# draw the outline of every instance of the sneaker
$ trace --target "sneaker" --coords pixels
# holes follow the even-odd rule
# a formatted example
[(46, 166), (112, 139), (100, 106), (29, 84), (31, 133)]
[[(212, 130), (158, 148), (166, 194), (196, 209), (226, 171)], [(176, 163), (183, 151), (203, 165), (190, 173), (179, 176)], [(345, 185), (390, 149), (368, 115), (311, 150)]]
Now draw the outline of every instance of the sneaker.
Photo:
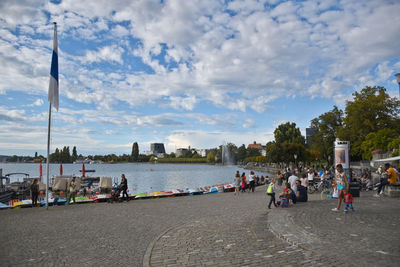
[(348, 209), (345, 209), (344, 212), (347, 213), (348, 213)]
[(380, 197), (380, 195), (378, 194), (374, 194), (373, 197)]
[(340, 211), (336, 208), (333, 208), (332, 211)]

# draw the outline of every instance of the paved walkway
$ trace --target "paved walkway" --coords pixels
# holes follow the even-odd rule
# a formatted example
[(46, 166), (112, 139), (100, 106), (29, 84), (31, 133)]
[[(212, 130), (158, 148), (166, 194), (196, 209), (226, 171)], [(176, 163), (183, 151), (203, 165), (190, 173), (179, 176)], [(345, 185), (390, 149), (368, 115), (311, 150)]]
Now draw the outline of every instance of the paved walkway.
[(52, 207), (47, 211), (43, 208), (0, 211), (0, 250), (1, 266), (108, 266), (112, 265), (135, 266), (356, 266), (364, 265), (373, 266), (392, 266), (400, 263), (400, 200), (387, 198), (377, 199), (372, 197), (370, 193), (363, 193), (361, 198), (356, 198), (355, 206), (357, 210), (355, 214), (334, 213), (330, 209), (335, 206), (335, 200), (318, 200), (320, 195), (313, 195), (309, 203), (298, 204), (289, 209), (266, 209), (265, 188), (258, 188), (256, 193), (244, 193), (237, 197), (230, 193), (201, 196), (131, 201), (127, 203), (74, 205), (66, 207)]

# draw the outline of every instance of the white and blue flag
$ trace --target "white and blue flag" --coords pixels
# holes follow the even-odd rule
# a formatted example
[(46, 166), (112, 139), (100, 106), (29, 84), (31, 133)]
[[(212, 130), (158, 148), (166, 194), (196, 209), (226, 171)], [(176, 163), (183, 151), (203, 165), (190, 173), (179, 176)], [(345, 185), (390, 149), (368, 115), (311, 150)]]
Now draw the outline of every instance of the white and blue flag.
[(48, 95), (48, 99), (50, 102), (57, 110), (58, 112), (59, 106), (59, 93), (58, 72), (58, 56), (57, 35), (57, 26), (55, 22), (54, 23), (54, 32), (53, 49), (51, 66), (50, 75), (50, 79)]

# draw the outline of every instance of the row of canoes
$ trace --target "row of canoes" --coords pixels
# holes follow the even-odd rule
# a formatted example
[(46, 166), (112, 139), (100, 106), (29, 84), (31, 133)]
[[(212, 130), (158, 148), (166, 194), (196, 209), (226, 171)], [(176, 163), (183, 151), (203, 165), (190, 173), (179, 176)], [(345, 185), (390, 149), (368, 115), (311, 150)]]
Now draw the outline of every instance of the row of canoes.
[[(157, 198), (170, 197), (199, 195), (212, 194), (224, 192), (230, 192), (234, 191), (234, 184), (222, 184), (192, 189), (179, 189), (167, 191), (163, 191), (153, 192), (149, 193), (145, 192), (129, 195), (130, 200)], [(81, 196), (77, 196), (75, 200), (77, 204), (89, 203), (109, 202), (116, 199), (112, 197), (113, 191), (112, 194), (101, 194)], [(15, 209), (27, 207), (32, 207), (32, 200), (30, 199), (20, 201), (18, 200), (13, 200), (6, 204), (0, 203), (0, 209), (4, 209), (15, 208)], [(57, 198), (59, 199), (49, 198), (49, 206), (61, 206), (66, 205), (69, 199), (67, 198)], [(46, 204), (45, 200), (42, 199), (41, 201), (38, 201), (38, 206), (45, 206)], [(121, 195), (117, 197), (118, 201), (123, 201)]]

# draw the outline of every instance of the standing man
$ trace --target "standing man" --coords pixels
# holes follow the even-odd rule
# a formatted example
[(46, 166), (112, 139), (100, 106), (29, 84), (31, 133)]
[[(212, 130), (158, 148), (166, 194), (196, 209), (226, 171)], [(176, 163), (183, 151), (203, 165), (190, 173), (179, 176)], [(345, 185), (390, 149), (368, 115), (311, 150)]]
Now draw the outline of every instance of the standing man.
[(297, 191), (298, 191), (296, 183), (299, 179), (296, 175), (295, 169), (294, 171), (293, 169), (292, 174), (288, 179), (288, 182), (290, 185), (292, 193), (291, 194), (291, 198), (293, 203), (296, 204), (297, 200)]
[(39, 193), (39, 190), (38, 179), (34, 179), (30, 187), (32, 202), (32, 207), (36, 207), (37, 206), (37, 202)]

